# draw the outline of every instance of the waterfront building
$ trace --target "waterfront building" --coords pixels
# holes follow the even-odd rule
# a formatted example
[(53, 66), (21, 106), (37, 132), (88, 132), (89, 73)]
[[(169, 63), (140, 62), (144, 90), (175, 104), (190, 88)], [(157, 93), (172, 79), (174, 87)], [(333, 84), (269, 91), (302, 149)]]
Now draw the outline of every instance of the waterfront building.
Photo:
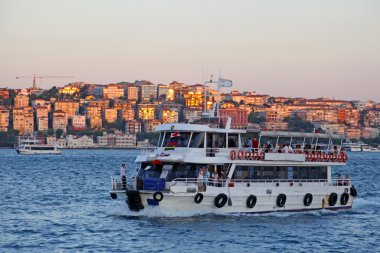
[(163, 107), (165, 108), (161, 108), (160, 113), (160, 117), (159, 117), (163, 123), (178, 123), (179, 121), (179, 113), (177, 108)]
[[(267, 95), (263, 95), (249, 94), (251, 95), (244, 96), (246, 97), (241, 99), (245, 101), (244, 102), (245, 104), (258, 105), (264, 105), (267, 101), (267, 99), (271, 96)], [(238, 98), (239, 97), (236, 97), (236, 101)]]
[(159, 120), (155, 119), (150, 119), (152, 120), (147, 120), (143, 122), (144, 127), (144, 131), (147, 132), (154, 132), (154, 131), (158, 125), (162, 124), (163, 123)]
[(140, 88), (141, 95), (140, 96), (140, 101), (144, 102), (148, 102), (157, 98), (157, 86), (154, 84), (146, 81), (142, 81)]
[(316, 129), (320, 128), (324, 131), (329, 134), (335, 134), (344, 135), (345, 133), (345, 126), (346, 125), (337, 123), (321, 122), (313, 122), (314, 126)]
[(48, 116), (49, 110), (47, 106), (36, 106), (35, 109), (36, 113), (36, 117), (37, 119), (43, 117), (48, 118)]
[(103, 88), (103, 99), (116, 99), (123, 98), (124, 96), (124, 89), (119, 87), (117, 84), (110, 84), (105, 88)]
[(90, 107), (100, 107), (102, 111), (103, 111), (108, 108), (109, 108), (109, 100), (107, 99), (103, 100), (91, 100), (86, 102), (86, 105)]
[(90, 122), (90, 125), (91, 129), (100, 128), (102, 127), (102, 120), (101, 111), (101, 107), (97, 106), (90, 106), (86, 108), (86, 115)]
[(118, 148), (122, 148), (135, 147), (136, 145), (136, 135), (132, 134), (110, 134), (104, 133), (103, 136), (98, 136), (97, 138), (97, 142), (99, 147)]
[(202, 112), (202, 109), (198, 108), (195, 108), (185, 107), (182, 112), (183, 113), (183, 117), (185, 121), (188, 121), (194, 119), (199, 118)]
[(38, 131), (48, 131), (48, 127), (49, 121), (48, 117), (40, 116), (42, 117), (37, 117), (37, 127)]
[(67, 113), (61, 110), (57, 110), (53, 112), (53, 130), (57, 130), (60, 129), (66, 132), (67, 127), (68, 123)]
[(150, 120), (155, 119), (156, 104), (138, 104), (138, 118), (142, 120)]
[(365, 112), (364, 119), (364, 126), (369, 127), (380, 127), (380, 111), (376, 110), (369, 110)]
[(128, 100), (133, 100), (137, 101), (139, 97), (139, 87), (135, 85), (129, 85), (129, 86), (125, 88), (125, 93), (126, 93), (125, 95)]
[(75, 85), (69, 84), (62, 88), (58, 88), (60, 89), (58, 90), (60, 94), (74, 95), (72, 94), (76, 93), (79, 93), (80, 91), (80, 87), (79, 87)]
[(72, 120), (72, 128), (73, 130), (77, 130), (77, 131), (86, 129), (86, 116), (82, 115), (75, 115)]
[(1, 106), (0, 107), (0, 131), (7, 131), (9, 126), (9, 119), (10, 111), (7, 109)]
[(361, 137), (364, 138), (377, 138), (379, 136), (380, 130), (379, 128), (363, 127), (361, 130)]
[(361, 132), (359, 128), (355, 127), (346, 127), (345, 132), (345, 134), (346, 138), (350, 139), (354, 139), (359, 140), (361, 136)]
[(226, 125), (227, 119), (229, 117), (231, 117), (231, 128), (240, 129), (244, 129), (247, 127), (248, 123), (248, 115), (247, 110), (238, 108), (231, 108), (227, 109), (220, 109), (219, 111), (221, 120), (223, 123), (223, 125)]
[(110, 123), (114, 123), (117, 119), (117, 109), (113, 108), (109, 108), (105, 109), (105, 111), (104, 118), (106, 122)]
[(288, 129), (288, 124), (287, 122), (277, 121), (265, 121), (267, 122), (263, 122), (263, 124), (262, 128), (267, 131), (287, 131)]
[(32, 107), (36, 108), (39, 107), (46, 107), (49, 113), (51, 110), (51, 105), (50, 101), (48, 101), (41, 99), (36, 99), (31, 102)]
[(10, 97), (10, 93), (8, 88), (0, 88), (0, 101), (1, 99), (5, 100), (9, 98)]
[(164, 84), (158, 84), (157, 87), (157, 98), (163, 100), (168, 100), (169, 86)]
[(54, 105), (56, 111), (62, 111), (66, 113), (67, 118), (73, 118), (79, 111), (79, 102), (73, 101), (56, 101)]
[(72, 135), (68, 135), (66, 138), (67, 146), (67, 148), (90, 148), (94, 147), (94, 143), (93, 138), (92, 136), (83, 135), (85, 136), (76, 137)]
[(126, 134), (135, 134), (141, 132), (141, 123), (135, 120), (128, 120), (130, 121), (126, 121), (125, 130)]
[(21, 134), (28, 133), (33, 133), (34, 129), (34, 113), (33, 108), (28, 106), (29, 107), (17, 108), (13, 108), (13, 129), (18, 130)]
[(24, 94), (25, 93), (19, 93), (14, 99), (14, 108), (19, 108), (28, 107), (29, 105), (29, 96)]

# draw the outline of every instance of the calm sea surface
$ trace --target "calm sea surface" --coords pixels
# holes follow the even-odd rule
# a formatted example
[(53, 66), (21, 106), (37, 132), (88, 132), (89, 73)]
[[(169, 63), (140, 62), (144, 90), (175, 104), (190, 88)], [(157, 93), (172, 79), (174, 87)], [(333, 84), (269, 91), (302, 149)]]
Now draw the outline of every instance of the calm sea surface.
[(144, 216), (133, 217), (126, 204), (119, 201), (114, 201), (109, 197), (110, 176), (119, 173), (119, 167), (122, 161), (132, 163), (139, 152), (122, 150), (64, 150), (61, 156), (23, 156), (10, 149), (0, 149), (0, 205), (0, 252), (120, 252), (354, 252), (380, 252), (380, 153), (349, 153), (349, 166), (335, 169), (335, 173), (349, 174), (357, 189), (359, 195), (354, 204), (354, 209), (347, 211), (315, 211), (304, 213), (275, 213), (262, 215), (214, 215), (192, 216), (183, 214), (179, 217), (169, 213), (156, 213), (151, 210), (144, 210)]

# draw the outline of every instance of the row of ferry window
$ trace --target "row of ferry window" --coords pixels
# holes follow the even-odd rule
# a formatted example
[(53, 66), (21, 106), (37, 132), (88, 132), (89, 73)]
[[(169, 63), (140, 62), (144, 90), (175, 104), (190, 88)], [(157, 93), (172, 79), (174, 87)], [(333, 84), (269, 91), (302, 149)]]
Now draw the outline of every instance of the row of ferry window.
[(303, 179), (327, 179), (327, 167), (301, 167), (289, 166), (285, 167), (281, 166), (244, 166), (236, 165), (232, 178), (242, 180), (251, 179), (255, 180), (266, 179), (284, 179), (288, 180)]
[[(316, 167), (274, 166), (247, 166), (237, 165), (231, 179), (242, 180), (282, 179), (289, 180), (321, 179), (327, 179), (327, 167)], [(139, 172), (138, 176), (142, 178), (164, 178), (168, 181), (171, 181), (175, 179), (186, 178), (197, 178), (201, 167), (204, 169), (208, 166), (204, 164), (157, 164), (153, 165), (148, 163), (143, 163)], [(228, 165), (225, 165), (212, 165), (208, 167), (211, 174), (214, 170), (214, 166), (216, 166), (219, 177), (219, 179), (226, 179)]]
[[(205, 134), (204, 132), (162, 132), (159, 137), (158, 146), (161, 147), (173, 146), (178, 147), (203, 148), (204, 148), (204, 144)], [(206, 148), (226, 148), (228, 144), (228, 148), (237, 148), (239, 145), (239, 135), (231, 133), (206, 133)]]

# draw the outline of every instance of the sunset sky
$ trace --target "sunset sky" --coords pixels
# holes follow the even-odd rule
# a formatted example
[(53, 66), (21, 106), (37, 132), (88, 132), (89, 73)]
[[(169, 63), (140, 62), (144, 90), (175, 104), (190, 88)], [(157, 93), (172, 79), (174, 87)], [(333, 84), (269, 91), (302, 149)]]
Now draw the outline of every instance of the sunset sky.
[(300, 0), (226, 1), (220, 0), (164, 1), (90, 0), (86, 1), (70, 0), (61, 1), (47, 0), (0, 0), (0, 87), (19, 88), (31, 86), (32, 81), (28, 79), (16, 80), (16, 76), (36, 73), (43, 75), (67, 75), (76, 77), (71, 79), (43, 79), (37, 83), (43, 88), (75, 81), (104, 84), (122, 81), (149, 80), (155, 83), (169, 83), (174, 80), (190, 84), (201, 83), (206, 75), (218, 76), (221, 69), (223, 77), (234, 80), (234, 90), (254, 90), (258, 93), (277, 96), (334, 97), (340, 99), (380, 100), (380, 0), (336, 0), (316, 1)]

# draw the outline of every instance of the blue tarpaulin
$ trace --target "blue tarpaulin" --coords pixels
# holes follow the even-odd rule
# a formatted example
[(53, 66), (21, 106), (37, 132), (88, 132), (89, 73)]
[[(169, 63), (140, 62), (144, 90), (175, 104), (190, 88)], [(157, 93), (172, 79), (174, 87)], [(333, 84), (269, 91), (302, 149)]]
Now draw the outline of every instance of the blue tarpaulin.
[(143, 188), (144, 190), (157, 191), (163, 191), (165, 188), (165, 179), (159, 178), (145, 178), (143, 184)]

